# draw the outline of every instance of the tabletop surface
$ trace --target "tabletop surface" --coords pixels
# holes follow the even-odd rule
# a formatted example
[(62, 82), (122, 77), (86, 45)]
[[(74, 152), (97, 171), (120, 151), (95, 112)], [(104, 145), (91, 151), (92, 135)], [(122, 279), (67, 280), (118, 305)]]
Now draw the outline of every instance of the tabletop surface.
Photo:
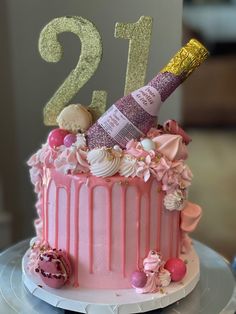
[[(227, 262), (217, 253), (208, 247), (194, 240), (194, 246), (200, 258), (201, 275), (199, 283), (192, 293), (185, 298), (163, 309), (156, 310), (148, 313), (175, 314), (195, 314), (199, 313), (206, 314), (215, 314), (219, 313), (226, 314), (232, 314), (236, 313), (236, 294), (235, 279)], [(0, 254), (0, 313), (8, 314), (15, 313), (28, 314), (45, 313), (49, 314), (60, 313), (72, 313), (72, 312), (53, 307), (30, 294), (25, 287), (22, 281), (21, 262), (22, 257), (29, 246), (29, 240), (25, 240), (11, 247)]]

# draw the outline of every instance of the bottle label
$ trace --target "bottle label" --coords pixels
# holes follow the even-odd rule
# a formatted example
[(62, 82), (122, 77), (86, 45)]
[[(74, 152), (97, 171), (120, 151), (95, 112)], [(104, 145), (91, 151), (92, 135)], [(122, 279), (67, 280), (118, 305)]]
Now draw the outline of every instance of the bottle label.
[(143, 87), (131, 93), (132, 96), (139, 105), (148, 113), (153, 116), (157, 116), (159, 112), (160, 107), (162, 103), (160, 94), (159, 93), (154, 87), (148, 85)]
[(121, 147), (125, 147), (127, 142), (131, 140), (131, 139), (138, 138), (145, 135), (133, 124), (128, 120), (126, 116), (124, 116), (122, 112), (114, 105), (112, 105), (103, 116), (100, 117), (97, 122)]

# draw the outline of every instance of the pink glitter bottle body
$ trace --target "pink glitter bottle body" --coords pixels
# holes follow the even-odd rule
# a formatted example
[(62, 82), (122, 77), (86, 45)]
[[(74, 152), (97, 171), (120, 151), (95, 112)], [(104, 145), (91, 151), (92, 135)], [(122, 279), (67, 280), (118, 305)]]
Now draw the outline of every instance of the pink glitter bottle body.
[(90, 149), (103, 146), (110, 147), (117, 145), (124, 148), (129, 140), (134, 139), (138, 139), (146, 134), (150, 128), (156, 126), (159, 111), (162, 104), (177, 87), (191, 74), (193, 70), (203, 62), (208, 54), (207, 50), (200, 43), (195, 40), (191, 40), (188, 44), (181, 49), (161, 72), (146, 85), (117, 101), (101, 116), (95, 124), (91, 126), (87, 133), (88, 145)]

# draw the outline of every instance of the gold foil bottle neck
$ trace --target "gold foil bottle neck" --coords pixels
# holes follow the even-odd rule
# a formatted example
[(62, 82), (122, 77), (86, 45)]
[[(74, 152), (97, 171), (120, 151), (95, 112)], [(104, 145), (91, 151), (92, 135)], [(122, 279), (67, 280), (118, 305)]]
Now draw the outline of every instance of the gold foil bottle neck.
[(185, 80), (199, 65), (205, 61), (209, 54), (208, 50), (198, 41), (195, 39), (191, 39), (186, 45), (182, 47), (170, 61), (161, 71), (162, 73), (165, 72), (169, 72), (174, 74), (175, 75), (182, 75), (183, 80)]

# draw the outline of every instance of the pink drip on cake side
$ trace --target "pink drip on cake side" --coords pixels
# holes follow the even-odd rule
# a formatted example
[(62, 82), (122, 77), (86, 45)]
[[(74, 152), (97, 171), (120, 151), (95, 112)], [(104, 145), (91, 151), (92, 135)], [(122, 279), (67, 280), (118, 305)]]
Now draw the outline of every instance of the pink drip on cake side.
[[(166, 243), (175, 237), (169, 229), (170, 235), (170, 240), (161, 239), (161, 224), (163, 212), (163, 192), (160, 191), (160, 184), (158, 187), (156, 207), (152, 211), (156, 211), (157, 221), (157, 238), (154, 245), (150, 237), (152, 216), (151, 211), (150, 197), (152, 186), (154, 179), (147, 183), (142, 182), (139, 178), (127, 179), (118, 176), (114, 177), (110, 180), (85, 175), (73, 176), (65, 176), (52, 169), (47, 172), (47, 183), (45, 187), (46, 193), (44, 218), (45, 228), (44, 227), (45, 239), (52, 246), (58, 242), (58, 248), (63, 246), (57, 234), (65, 229), (66, 233), (66, 239), (65, 250), (71, 255), (73, 263), (74, 275), (73, 282), (75, 286), (81, 286), (96, 287), (96, 277), (98, 274), (94, 267), (95, 260), (94, 259), (97, 255), (97, 249), (95, 243), (97, 235), (94, 228), (99, 224), (106, 222), (104, 227), (105, 247), (104, 252), (98, 254), (104, 254), (106, 271), (108, 269), (110, 273), (114, 274), (116, 280), (108, 279), (104, 284), (104, 289), (110, 285), (115, 286), (117, 281), (117, 288), (122, 288), (129, 287), (130, 263), (127, 254), (128, 245), (134, 241), (135, 251), (133, 270), (141, 266), (143, 257), (140, 251), (145, 252), (152, 248), (158, 250), (164, 245), (168, 245), (171, 256), (175, 256), (177, 250), (173, 253), (173, 247), (170, 248), (171, 243)], [(81, 187), (87, 185), (88, 218), (88, 245), (89, 249), (88, 256), (88, 265), (83, 265), (83, 269), (87, 267), (89, 274), (95, 278), (88, 283), (85, 283), (79, 271), (80, 267), (80, 257), (82, 253), (80, 250), (80, 226), (79, 219), (81, 219), (80, 213), (83, 209), (80, 204), (81, 192)], [(60, 188), (64, 188), (66, 192), (66, 207), (64, 210), (66, 214), (64, 222), (58, 213), (62, 211), (61, 205), (56, 202), (55, 214), (54, 221), (49, 221), (48, 204), (49, 198), (50, 186), (52, 179), (57, 189), (60, 194)], [(93, 200), (94, 196), (94, 189), (101, 186), (105, 192), (105, 219), (97, 222), (94, 218), (94, 201), (98, 201), (97, 199)], [(115, 237), (120, 237), (121, 241), (121, 245), (115, 249), (120, 250), (120, 259), (119, 266), (117, 261), (112, 258), (115, 244), (112, 239), (113, 231), (112, 218), (114, 214), (117, 219), (120, 215), (121, 223), (121, 235), (116, 234)], [(128, 196), (127, 191), (131, 186), (135, 187), (135, 203), (134, 222), (128, 220), (126, 209)], [(120, 201), (120, 210), (115, 212), (112, 207), (112, 190), (115, 184), (120, 184), (120, 190), (119, 195)], [(75, 201), (72, 209), (70, 199), (72, 180), (75, 184)], [(129, 231), (130, 223), (135, 225), (135, 239), (130, 239)], [(50, 224), (50, 229), (55, 230), (54, 235), (54, 239), (49, 237), (48, 230)], [(141, 229), (146, 237), (143, 248), (141, 241)], [(166, 228), (170, 228), (178, 218), (173, 216), (173, 224), (170, 220)], [(71, 226), (72, 222), (74, 235), (71, 240)], [(142, 221), (141, 211), (144, 211), (145, 222)], [(142, 198), (146, 199), (143, 205), (141, 204)], [(71, 222), (71, 212), (75, 221)], [(100, 288), (103, 288), (103, 283), (100, 283)], [(71, 243), (72, 249), (69, 248)]]
[(59, 239), (58, 240), (59, 228), (59, 211), (58, 213), (59, 209), (59, 187), (56, 187), (56, 198), (55, 215), (55, 241), (54, 246), (57, 250), (58, 249), (58, 245)]
[(126, 242), (126, 188), (122, 186), (122, 203), (121, 208), (122, 218), (121, 231), (122, 245), (121, 249), (122, 259), (122, 273), (124, 279), (126, 276), (125, 268), (126, 254), (126, 249), (125, 251), (126, 245), (125, 246)]
[(108, 187), (107, 192), (107, 200), (108, 198), (107, 207), (107, 223), (108, 221), (107, 230), (107, 238), (108, 250), (107, 259), (108, 271), (110, 271), (112, 270), (111, 266), (111, 262), (112, 256), (111, 257), (112, 237), (112, 192), (110, 187)]
[(161, 189), (161, 185), (159, 182), (158, 187), (158, 198), (157, 203), (158, 208), (157, 223), (157, 246), (156, 250), (159, 251), (160, 251), (161, 247), (161, 230), (162, 222), (161, 224), (162, 218), (163, 200), (164, 195), (163, 197), (164, 192)]
[(88, 199), (89, 217), (89, 273), (92, 274), (93, 272), (93, 233), (94, 235), (93, 230), (93, 196), (92, 191), (93, 193), (93, 188), (91, 188), (90, 190), (89, 188)]
[(136, 246), (136, 268), (139, 269), (140, 267), (139, 263), (140, 261), (140, 228), (141, 220), (140, 222), (141, 212), (140, 214), (141, 208), (141, 197), (140, 193), (137, 194), (136, 203), (137, 201), (136, 210), (137, 210), (136, 217), (136, 234), (137, 232), (136, 239), (137, 239)]
[(77, 191), (77, 193), (75, 192), (74, 214), (74, 235), (75, 239), (74, 250), (74, 256), (75, 260), (74, 267), (74, 287), (78, 287), (79, 285), (78, 271), (79, 255), (79, 213), (79, 195), (82, 183), (81, 183), (76, 186), (75, 191)]

